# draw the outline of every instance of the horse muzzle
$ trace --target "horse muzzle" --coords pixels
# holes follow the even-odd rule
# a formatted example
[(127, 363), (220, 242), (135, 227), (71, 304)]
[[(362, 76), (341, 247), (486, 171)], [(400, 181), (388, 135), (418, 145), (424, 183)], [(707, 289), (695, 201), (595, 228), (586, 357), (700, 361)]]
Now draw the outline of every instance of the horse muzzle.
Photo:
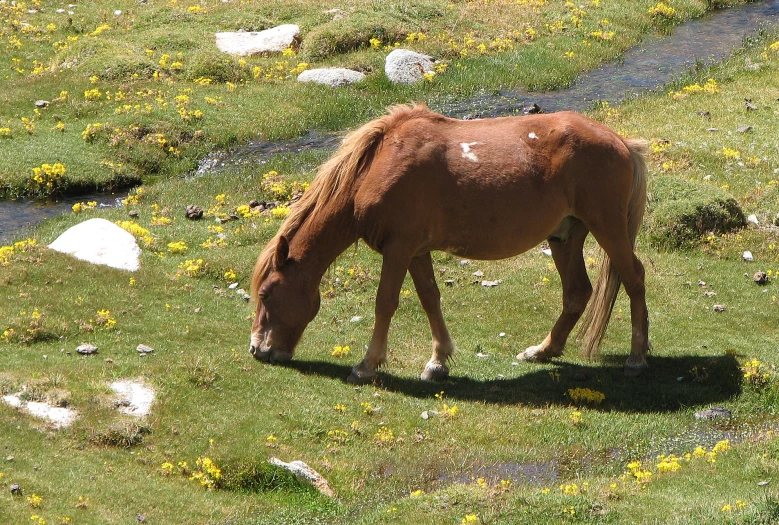
[(270, 347), (266, 347), (251, 345), (249, 351), (252, 356), (259, 361), (274, 364), (288, 363), (292, 358), (292, 354)]

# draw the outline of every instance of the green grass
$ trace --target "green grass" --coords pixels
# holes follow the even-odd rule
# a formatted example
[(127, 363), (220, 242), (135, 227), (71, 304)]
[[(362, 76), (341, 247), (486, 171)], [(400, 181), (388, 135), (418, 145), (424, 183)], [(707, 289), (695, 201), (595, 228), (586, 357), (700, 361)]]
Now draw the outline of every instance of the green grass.
[[(195, 223), (182, 217), (187, 203), (200, 205), (224, 213), (253, 199), (285, 199), (264, 186), (262, 174), (275, 169), (288, 181), (309, 181), (323, 154), (276, 156), (260, 169), (237, 168), (193, 178), (171, 177), (148, 185), (134, 208), (152, 237), (134, 274), (93, 266), (38, 247), (14, 253), (0, 268), (0, 332), (14, 328), (0, 343), (0, 393), (26, 392), (28, 399), (56, 401), (78, 409), (80, 417), (71, 428), (55, 431), (33, 417), (0, 404), (0, 523), (32, 523), (33, 514), (51, 523), (102, 524), (134, 522), (139, 513), (150, 523), (316, 524), (321, 523), (461, 523), (473, 515), (476, 523), (774, 523), (779, 517), (775, 473), (779, 467), (777, 349), (779, 233), (766, 225), (779, 209), (774, 109), (779, 54), (767, 48), (778, 36), (767, 33), (720, 66), (679, 81), (669, 92), (714, 78), (719, 90), (675, 99), (663, 92), (592, 113), (626, 135), (669, 142), (650, 155), (651, 180), (678, 182), (654, 185), (646, 232), (639, 238), (639, 255), (646, 264), (652, 350), (649, 371), (637, 379), (621, 375), (631, 332), (626, 298), (620, 297), (598, 361), (583, 361), (574, 342), (561, 360), (547, 365), (515, 364), (515, 354), (542, 339), (560, 313), (561, 285), (550, 259), (536, 250), (510, 260), (464, 264), (442, 253), (433, 257), (442, 285), (442, 306), (458, 349), (450, 381), (427, 385), (417, 379), (429, 355), (431, 335), (409, 278), (391, 329), (389, 362), (374, 384), (357, 388), (343, 382), (370, 337), (380, 258), (363, 246), (344, 253), (324, 280), (322, 310), (308, 328), (289, 367), (256, 363), (246, 352), (253, 308), (229, 288), (224, 273), (234, 270), (239, 287), (247, 288), (256, 255), (280, 224), (274, 217), (243, 218), (223, 225), (227, 245), (208, 249), (199, 245), (215, 237), (213, 216)], [(338, 129), (366, 119), (396, 98), (447, 90), (447, 82), (397, 92), (374, 77), (364, 86), (331, 94), (334, 98), (289, 116), (298, 95), (331, 93), (311, 87), (245, 84), (229, 95), (224, 86), (197, 87), (199, 95), (222, 96), (224, 105), (204, 118), (203, 126), (172, 124), (177, 111), (156, 107), (149, 116), (113, 116), (124, 130), (135, 123), (182, 143), (182, 159), (161, 158), (158, 173), (176, 176), (200, 152), (261, 130), (293, 135), (311, 127)], [(721, 235), (704, 234), (681, 250), (668, 251), (653, 239), (662, 205), (699, 197), (732, 196), (746, 214), (755, 213), (763, 225)], [(86, 144), (75, 127), (62, 133), (62, 151), (83, 151), (67, 163), (69, 171), (122, 154), (148, 163), (153, 144), (109, 145), (107, 136)], [(141, 379), (158, 394), (150, 416), (137, 423), (116, 412), (108, 383), (120, 378)], [(213, 9), (228, 22), (257, 26), (303, 18), (311, 28), (325, 20), (297, 3), (234, 12), (221, 5)], [(49, 163), (21, 145), (54, 151), (59, 134), (36, 133), (1, 141), (3, 166)], [(305, 461), (327, 478), (339, 497), (333, 501), (266, 463), (269, 457)], [(128, 220), (127, 209), (90, 210), (45, 222), (34, 234), (40, 247), (86, 217)], [(216, 22), (182, 13), (181, 7), (153, 7), (136, 25), (159, 33), (162, 21), (205, 25)], [(676, 472), (657, 472), (658, 454), (682, 456), (700, 446), (709, 451), (724, 438), (732, 441), (712, 462), (694, 456)], [(210, 491), (181, 472), (178, 462), (187, 462), (190, 475), (199, 457), (210, 457), (222, 470), (221, 486)], [(730, 421), (697, 421), (693, 413), (716, 404), (734, 412)], [(568, 391), (583, 387), (605, 394), (601, 404), (577, 406)], [(245, 103), (252, 92), (268, 109), (249, 127)], [(634, 459), (654, 473), (644, 486), (625, 473)], [(766, 384), (745, 377), (743, 368), (753, 359), (761, 361)], [(470, 284), (476, 269), (503, 284), (491, 290)], [(201, 257), (205, 264), (196, 278), (181, 274), (180, 265)], [(750, 280), (755, 270), (771, 271), (773, 282), (761, 288)], [(85, 341), (101, 348), (95, 357), (80, 357), (73, 350)], [(170, 41), (180, 50), (200, 41), (183, 33)], [(107, 309), (118, 324), (112, 329), (98, 323), (98, 311)], [(71, 70), (73, 94), (92, 87)], [(38, 97), (28, 91), (2, 91), (17, 102)], [(346, 58), (372, 61), (372, 50), (358, 49)], [(468, 59), (463, 83), (473, 69), (486, 68), (480, 59)], [(458, 413), (422, 419), (423, 411), (444, 413), (444, 403)], [(174, 240), (189, 245), (182, 255), (167, 251)], [(352, 347), (348, 357), (331, 356), (334, 345)], [(140, 358), (134, 348), (142, 342), (156, 351)], [(153, 217), (170, 216), (170, 226), (152, 226)], [(108, 104), (80, 123), (99, 121)], [(755, 263), (741, 261), (743, 250), (753, 251)], [(26, 499), (34, 494), (44, 498), (37, 509)], [(724, 147), (739, 151), (739, 159), (724, 157)], [(14, 497), (8, 488), (20, 483), (24, 494)], [(78, 111), (92, 112), (92, 105), (73, 102)], [(486, 6), (454, 3), (457, 9), (480, 9)], [(736, 133), (741, 124), (752, 125), (752, 133)], [(586, 245), (587, 258), (595, 258), (595, 244)], [(746, 112), (745, 96), (760, 109)], [(695, 195), (678, 188), (692, 181)], [(119, 3), (129, 13), (141, 7)], [(480, 23), (465, 17), (469, 29)]]
[[(69, 9), (73, 14), (55, 13), (60, 4), (44, 1), (36, 3), (37, 13), (28, 13), (29, 6), (0, 5), (0, 17), (6, 21), (0, 33), (0, 46), (7, 50), (0, 55), (0, 129), (8, 130), (0, 134), (0, 197), (56, 195), (119, 187), (174, 176), (192, 170), (206, 152), (251, 139), (271, 140), (298, 136), (309, 129), (342, 130), (381, 114), (388, 105), (414, 100), (465, 99), (478, 92), (513, 86), (539, 90), (567, 86), (581, 73), (614, 58), (648, 34), (670, 31), (675, 24), (703, 14), (708, 8), (744, 2), (704, 2), (700, 0), (676, 0), (673, 16), (650, 15), (651, 1), (587, 2), (581, 8), (559, 1), (522, 3), (433, 0), (394, 3), (326, 2), (308, 8), (304, 2), (253, 0), (236, 6), (214, 0), (199, 2), (200, 11), (192, 12), (192, 5), (179, 1), (161, 5), (120, 0), (108, 7), (88, 3)], [(217, 52), (212, 34), (221, 30), (262, 30), (280, 23), (299, 23), (301, 30), (300, 54), (236, 59)], [(383, 74), (383, 61), (389, 50), (400, 45), (432, 54), (448, 68), (432, 82), (411, 86), (390, 86)], [(336, 65), (356, 68), (369, 74), (362, 84), (337, 90), (295, 83), (296, 74), (304, 68)], [(63, 162), (68, 171), (51, 186), (32, 180), (32, 169), (45, 163)], [(98, 122), (105, 128), (87, 143), (81, 133)], [(53, 104), (37, 111), (32, 102), (43, 98)]]

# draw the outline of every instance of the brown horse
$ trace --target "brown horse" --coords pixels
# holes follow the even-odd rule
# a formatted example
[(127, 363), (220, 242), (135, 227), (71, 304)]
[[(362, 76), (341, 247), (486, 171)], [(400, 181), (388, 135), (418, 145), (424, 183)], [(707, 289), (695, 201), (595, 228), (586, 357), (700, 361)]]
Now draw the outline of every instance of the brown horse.
[(259, 257), (253, 274), (252, 295), (258, 300), (249, 351), (260, 361), (288, 362), (307, 324), (316, 316), (320, 305), (319, 282), (336, 257), (360, 239), (384, 257), (375, 308), (375, 325), (365, 359), (353, 368), (349, 383), (371, 382), (386, 357), (388, 331), (405, 275), (409, 270), (432, 331), (433, 353), (421, 376), (422, 380), (444, 380), (450, 372), (447, 363), (455, 348), (444, 321), (430, 253), (438, 249), (464, 258), (496, 260), (517, 255), (547, 239), (563, 285), (563, 311), (544, 341), (523, 351), (517, 359), (539, 362), (561, 355), (569, 335), (593, 293), (583, 258), (583, 244), (590, 231), (605, 252), (593, 302), (582, 326), (584, 354), (594, 356), (604, 334), (621, 282), (631, 300), (632, 346), (624, 373), (635, 376), (647, 366), (648, 326), (643, 266), (632, 250), (646, 205), (645, 143), (625, 139), (599, 123), (573, 112), (465, 121), (447, 118), (421, 105), (394, 107), (389, 113), (362, 126), (344, 140), (339, 150), (322, 166), (311, 185)]

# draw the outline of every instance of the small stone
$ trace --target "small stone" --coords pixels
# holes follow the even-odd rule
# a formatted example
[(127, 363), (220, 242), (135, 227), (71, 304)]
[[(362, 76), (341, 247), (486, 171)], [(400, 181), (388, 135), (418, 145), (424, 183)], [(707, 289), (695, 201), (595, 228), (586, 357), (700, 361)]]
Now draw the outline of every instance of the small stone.
[(202, 218), (203, 214), (203, 210), (199, 206), (195, 205), (189, 205), (186, 207), (185, 218), (192, 220), (198, 220)]
[(449, 287), (453, 287), (454, 285), (454, 280), (450, 279), (444, 281), (444, 284)]
[(720, 406), (714, 406), (707, 409), (701, 411), (695, 412), (694, 416), (696, 419), (709, 420), (719, 419), (726, 418), (731, 418), (732, 414), (730, 410)]
[(14, 460), (15, 459), (13, 455), (10, 455), (6, 457), (6, 461), (10, 462)]
[(522, 113), (526, 115), (535, 114), (539, 114), (544, 113), (544, 111), (538, 104), (534, 103), (530, 105), (523, 107), (522, 112)]
[(389, 53), (385, 59), (385, 74), (390, 81), (395, 84), (412, 84), (423, 79), (425, 74), (432, 71), (434, 66), (433, 59), (429, 56), (405, 49), (395, 49)]
[(757, 483), (757, 485), (762, 487), (763, 486), (767, 486), (769, 483), (769, 481), (761, 481)]
[(482, 281), (481, 282), (481, 286), (486, 287), (495, 287), (502, 283), (502, 280), (488, 281), (490, 280), (484, 280)]
[(745, 101), (745, 109), (748, 111), (754, 111), (758, 110), (758, 106), (753, 105), (751, 99), (746, 98)]
[(739, 125), (736, 131), (739, 133), (746, 133), (752, 131), (752, 126), (746, 125)]
[(762, 271), (758, 271), (753, 275), (752, 279), (756, 284), (760, 285), (764, 285), (768, 283), (769, 279), (767, 273)]
[(113, 364), (113, 362), (114, 362), (112, 358), (107, 358), (103, 361), (105, 361), (105, 363), (109, 364)]
[(145, 523), (146, 521), (146, 517), (144, 514), (140, 514), (140, 513), (136, 515), (136, 520), (140, 523)]
[(18, 484), (12, 484), (10, 487), (10, 491), (12, 495), (17, 496), (21, 496), (23, 492), (21, 486)]
[(236, 294), (244, 300), (248, 302), (251, 298), (249, 294), (244, 291), (246, 290), (240, 289), (236, 291)]
[(238, 283), (236, 282), (237, 283), (233, 283), (228, 286), (229, 289), (236, 289), (238, 287)]
[(139, 344), (136, 348), (136, 351), (143, 355), (148, 354), (154, 352), (154, 349), (148, 346), (143, 344)]
[(742, 255), (742, 259), (745, 261), (750, 262), (754, 261), (754, 257), (751, 251), (744, 251)]
[(98, 347), (87, 343), (77, 346), (76, 351), (77, 353), (83, 355), (93, 355), (98, 353)]
[(501, 332), (500, 334), (499, 332), (499, 337), (503, 338), (504, 336), (505, 338), (506, 334), (505, 332)]
[(697, 111), (695, 114), (698, 116), (700, 116), (707, 119), (711, 119), (711, 113), (708, 111)]
[(723, 304), (716, 304), (712, 307), (714, 311), (719, 312), (724, 312), (727, 310), (727, 306)]
[(707, 297), (711, 298), (716, 296), (717, 295), (716, 292), (712, 291), (708, 290), (710, 291), (706, 291), (702, 294), (706, 297)]
[(49, 106), (50, 104), (50, 102), (46, 100), (36, 100), (34, 103), (34, 105), (38, 108), (45, 108)]
[(257, 200), (255, 199), (256, 200), (251, 200), (248, 204), (251, 210), (259, 206), (264, 206), (265, 203)]
[(707, 128), (707, 131), (712, 132), (718, 132), (719, 130), (720, 129), (716, 128), (710, 127), (712, 128)]
[(481, 270), (477, 270), (475, 273), (474, 271), (472, 275), (476, 277), (480, 277), (484, 276), (484, 274)]
[(476, 355), (476, 357), (481, 358), (485, 358), (489, 357), (488, 354), (485, 354), (481, 352), (478, 352)]
[[(464, 259), (458, 262), (462, 266), (468, 265), (470, 264), (470, 260)], [(779, 219), (779, 214), (778, 217)]]
[(759, 226), (759, 222), (755, 214), (750, 214), (747, 219), (747, 222), (756, 225), (754, 226)]
[(113, 13), (114, 16), (118, 17), (122, 15), (124, 13), (120, 10), (115, 10)]
[(542, 253), (547, 256), (552, 256), (552, 252), (551, 249), (547, 248), (542, 250)]
[(138, 218), (139, 216), (139, 212), (136, 210), (130, 210), (128, 213), (128, 215), (132, 218)]
[(359, 322), (364, 318), (361, 316), (353, 316), (350, 320), (351, 323), (354, 323)]

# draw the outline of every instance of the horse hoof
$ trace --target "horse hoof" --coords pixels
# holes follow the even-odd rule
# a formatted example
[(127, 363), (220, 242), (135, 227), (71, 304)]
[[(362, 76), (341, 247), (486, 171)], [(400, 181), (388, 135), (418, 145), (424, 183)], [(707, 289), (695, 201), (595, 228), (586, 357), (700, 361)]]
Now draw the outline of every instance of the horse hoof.
[(638, 365), (630, 365), (626, 364), (624, 368), (624, 376), (629, 377), (636, 377), (642, 375), (644, 371), (648, 368), (648, 365), (645, 363)]
[(449, 369), (446, 365), (438, 364), (439, 363), (432, 364), (428, 363), (420, 377), (421, 381), (442, 381), (448, 379), (449, 375)]
[(358, 385), (364, 385), (372, 383), (376, 374), (368, 375), (353, 370), (346, 380), (347, 384)]

